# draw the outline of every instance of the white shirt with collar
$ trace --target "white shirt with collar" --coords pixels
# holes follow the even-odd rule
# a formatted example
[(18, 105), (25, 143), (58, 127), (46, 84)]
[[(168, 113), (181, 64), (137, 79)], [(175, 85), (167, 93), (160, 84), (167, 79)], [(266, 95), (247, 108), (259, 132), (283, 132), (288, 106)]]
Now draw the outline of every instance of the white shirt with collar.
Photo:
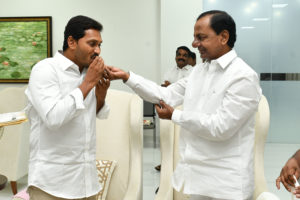
[(28, 109), (27, 113), (31, 124), (29, 169), (28, 180), (28, 186), (34, 186), (54, 196), (63, 198), (74, 199), (92, 196), (99, 192), (101, 186), (99, 185), (95, 162), (96, 144), (96, 128), (95, 124), (96, 118), (107, 118), (109, 111), (109, 107), (105, 104), (100, 111), (96, 114), (96, 106), (95, 87), (91, 90), (84, 100), (81, 90), (77, 87), (82, 83), (86, 74), (86, 68), (80, 73), (78, 66), (59, 52), (57, 52), (53, 58), (48, 58), (41, 61), (34, 66), (31, 73), (28, 87), (25, 93), (28, 99)]
[(169, 69), (168, 70), (165, 74), (164, 77), (164, 81), (169, 81), (170, 83), (174, 83), (179, 80), (188, 76), (191, 72), (193, 68), (191, 65), (187, 65), (182, 68), (176, 67), (178, 66), (174, 67), (173, 67)]
[(255, 115), (261, 95), (258, 76), (242, 59), (237, 57), (236, 51), (232, 50), (216, 60), (196, 66), (188, 78), (182, 79), (168, 87), (160, 87), (152, 81), (147, 80), (131, 72), (129, 80), (125, 83), (129, 86), (144, 99), (153, 103), (158, 103), (161, 99), (171, 106), (175, 107), (183, 103), (183, 111), (175, 109), (172, 116), (172, 121), (181, 126), (180, 143), (179, 151), (181, 158), (174, 172), (172, 182), (175, 189), (179, 191), (184, 185), (184, 194), (190, 194), (201, 195), (215, 198), (235, 200), (239, 200), (246, 199), (252, 196), (254, 188), (253, 150), (255, 133), (254, 131)]

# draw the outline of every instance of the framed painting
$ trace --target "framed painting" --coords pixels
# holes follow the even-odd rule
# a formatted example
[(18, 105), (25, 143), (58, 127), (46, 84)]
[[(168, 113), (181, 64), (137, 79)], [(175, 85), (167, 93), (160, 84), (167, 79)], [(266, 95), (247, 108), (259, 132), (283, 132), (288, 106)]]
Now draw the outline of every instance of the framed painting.
[(41, 60), (48, 57), (52, 57), (52, 18), (48, 16), (46, 17), (0, 17), (0, 83), (24, 82), (28, 82), (31, 70), (34, 65)]

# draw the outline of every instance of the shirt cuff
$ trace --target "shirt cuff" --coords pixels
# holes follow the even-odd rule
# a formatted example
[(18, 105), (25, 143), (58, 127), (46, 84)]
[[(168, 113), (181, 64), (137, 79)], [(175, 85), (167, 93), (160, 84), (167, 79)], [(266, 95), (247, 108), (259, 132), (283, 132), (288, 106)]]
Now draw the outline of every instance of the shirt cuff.
[(137, 84), (137, 75), (130, 71), (130, 75), (128, 79), (125, 83), (127, 85), (132, 88)]
[(75, 105), (76, 109), (85, 109), (85, 107), (83, 101), (83, 95), (80, 89), (78, 88), (76, 88), (76, 89), (72, 91), (70, 95), (74, 98), (75, 102)]
[(178, 124), (180, 123), (180, 119), (182, 114), (182, 110), (175, 109), (172, 114), (171, 120), (175, 123)]
[(103, 107), (99, 110), (96, 116), (98, 119), (107, 119), (109, 115), (110, 111), (110, 107), (105, 103), (104, 103)]

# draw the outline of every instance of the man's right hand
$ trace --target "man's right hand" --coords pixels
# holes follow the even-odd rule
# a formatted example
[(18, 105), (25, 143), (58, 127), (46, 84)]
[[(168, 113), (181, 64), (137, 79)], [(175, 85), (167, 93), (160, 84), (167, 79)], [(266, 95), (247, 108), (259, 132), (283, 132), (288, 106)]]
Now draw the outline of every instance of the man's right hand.
[(125, 82), (129, 79), (129, 75), (130, 77), (129, 73), (125, 72), (122, 70), (118, 68), (110, 66), (107, 66), (108, 72), (108, 76), (110, 80), (114, 80), (121, 79)]
[(87, 82), (92, 84), (93, 86), (93, 87), (103, 78), (103, 74), (105, 67), (103, 59), (100, 57), (96, 56), (92, 63), (90, 65), (88, 69), (86, 74), (85, 79), (84, 81), (88, 81)]
[(85, 78), (83, 82), (79, 87), (81, 90), (85, 99), (86, 95), (87, 96), (90, 91), (103, 77), (104, 72), (105, 68), (104, 62), (102, 58), (97, 56), (96, 56), (92, 63), (90, 65), (87, 71)]

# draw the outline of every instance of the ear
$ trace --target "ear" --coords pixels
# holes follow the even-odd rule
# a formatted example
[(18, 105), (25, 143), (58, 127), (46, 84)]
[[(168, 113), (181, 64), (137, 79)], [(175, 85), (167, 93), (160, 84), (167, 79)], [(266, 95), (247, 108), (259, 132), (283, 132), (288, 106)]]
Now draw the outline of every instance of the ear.
[(223, 30), (219, 35), (221, 36), (221, 40), (220, 38), (221, 42), (221, 44), (224, 45), (226, 45), (229, 39), (229, 32), (227, 30)]
[(76, 40), (71, 36), (69, 36), (68, 39), (68, 45), (70, 49), (75, 49), (77, 46), (77, 40)]

